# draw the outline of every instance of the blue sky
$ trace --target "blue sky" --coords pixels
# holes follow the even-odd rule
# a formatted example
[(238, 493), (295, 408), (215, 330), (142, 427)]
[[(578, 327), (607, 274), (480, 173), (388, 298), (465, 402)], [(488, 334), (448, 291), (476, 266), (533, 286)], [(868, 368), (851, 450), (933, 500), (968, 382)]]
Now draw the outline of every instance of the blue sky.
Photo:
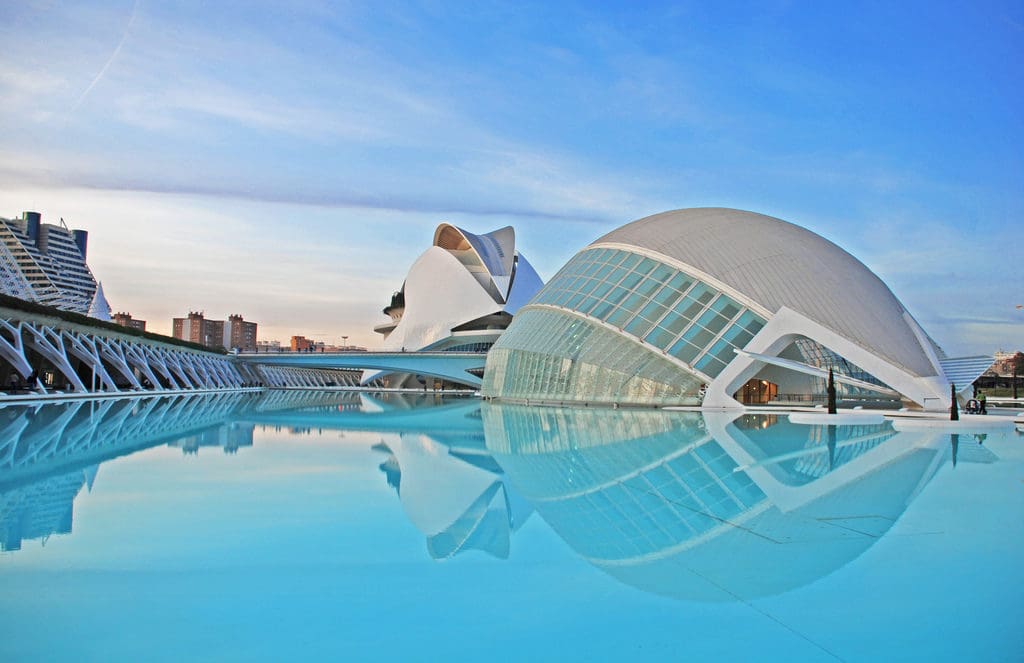
[(0, 127), (0, 215), (32, 209), (90, 231), (90, 264), (113, 305), (168, 333), (171, 317), (198, 309), (217, 319), (236, 312), (260, 323), (260, 337), (285, 341), (292, 333), (375, 346), (380, 311), (442, 220), (482, 233), (509, 223), (516, 227), (519, 248), (547, 279), (577, 250), (618, 225), (656, 212), (683, 207), (726, 206), (762, 212), (808, 227), (844, 247), (876, 271), (949, 353), (972, 353), (1024, 346), (1024, 276), (1019, 268), (1024, 194), (1024, 4), (1011, 3), (359, 3), (246, 3), (69, 2), (38, 0), (0, 5)]

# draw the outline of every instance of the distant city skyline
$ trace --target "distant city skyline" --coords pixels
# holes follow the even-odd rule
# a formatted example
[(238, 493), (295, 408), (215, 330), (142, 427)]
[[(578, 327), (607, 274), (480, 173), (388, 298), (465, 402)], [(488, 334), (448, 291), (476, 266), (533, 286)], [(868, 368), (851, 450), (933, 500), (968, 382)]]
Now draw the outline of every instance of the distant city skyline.
[(373, 327), (387, 319), (382, 310), (442, 220), (479, 233), (509, 224), (516, 228), (516, 242), (545, 281), (586, 244), (628, 221), (670, 209), (721, 205), (768, 214), (806, 227), (843, 247), (877, 273), (950, 355), (1020, 349), (1024, 328), (1024, 276), (1018, 266), (1024, 203), (1024, 92), (1018, 63), (1024, 60), (1024, 8), (1019, 3), (779, 6), (559, 3), (555, 6), (488, 3), (469, 6), (291, 3), (254, 3), (242, 8), (115, 0), (82, 4), (14, 3), (0, 7), (0, 33), (6, 46), (1, 65), (0, 216), (15, 217), (28, 210), (89, 232), (89, 265), (114, 309), (148, 321), (148, 330), (171, 334), (171, 320), (185, 311), (238, 312), (259, 323), (259, 339), (286, 341), (297, 334), (338, 345), (381, 346)]

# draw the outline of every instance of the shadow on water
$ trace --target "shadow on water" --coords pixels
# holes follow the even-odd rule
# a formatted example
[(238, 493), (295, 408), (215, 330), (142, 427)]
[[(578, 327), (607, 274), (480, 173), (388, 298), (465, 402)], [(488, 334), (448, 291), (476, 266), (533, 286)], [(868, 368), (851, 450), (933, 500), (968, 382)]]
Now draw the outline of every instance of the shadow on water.
[(982, 446), (925, 429), (898, 432), (889, 422), (852, 425), (794, 424), (785, 415), (715, 414), (637, 410), (534, 408), (421, 395), (272, 391), (268, 392), (67, 403), (0, 408), (0, 542), (5, 550), (19, 550), (22, 540), (71, 533), (73, 500), (83, 487), (91, 489), (101, 462), (158, 445), (172, 445), (189, 454), (210, 446), (232, 453), (252, 445), (254, 426), (380, 433), (371, 451), (380, 457), (379, 468), (409, 520), (425, 537), (428, 554), (437, 560), (477, 550), (502, 560), (510, 556), (514, 534), (535, 511), (579, 556), (625, 584), (664, 596), (701, 601), (743, 600), (780, 593), (810, 583), (851, 562), (885, 535), (945, 462), (992, 462), (996, 457)]

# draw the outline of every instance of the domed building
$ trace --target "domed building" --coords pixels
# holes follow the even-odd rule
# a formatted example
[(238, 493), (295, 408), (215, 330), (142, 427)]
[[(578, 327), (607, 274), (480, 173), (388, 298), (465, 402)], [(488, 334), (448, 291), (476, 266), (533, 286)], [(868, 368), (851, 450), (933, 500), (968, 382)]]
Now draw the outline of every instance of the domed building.
[(950, 406), (949, 382), (968, 387), (972, 381), (961, 374), (984, 370), (989, 358), (959, 364), (955, 381), (942, 368), (952, 365), (884, 283), (851, 254), (809, 230), (769, 216), (721, 207), (670, 211), (634, 221), (596, 240), (573, 257), (519, 314), (489, 354), (482, 393), (487, 397), (518, 401), (724, 407), (773, 402), (810, 403), (824, 399), (827, 370), (834, 370), (840, 399), (852, 403), (939, 409)]

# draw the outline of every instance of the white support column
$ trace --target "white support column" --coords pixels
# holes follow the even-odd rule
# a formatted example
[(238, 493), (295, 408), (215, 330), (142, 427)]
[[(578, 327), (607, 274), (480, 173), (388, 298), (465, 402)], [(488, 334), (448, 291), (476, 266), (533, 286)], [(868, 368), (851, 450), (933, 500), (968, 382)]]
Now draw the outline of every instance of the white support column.
[(219, 388), (224, 386), (217, 375), (208, 358), (198, 355), (194, 355), (193, 361), (197, 371), (202, 375), (205, 388)]
[(221, 360), (221, 362), (224, 367), (225, 371), (229, 373), (232, 377), (233, 381), (236, 386), (241, 387), (246, 381), (246, 376), (234, 362), (229, 360)]
[(220, 387), (222, 386), (204, 357), (198, 356), (192, 358), (193, 364), (203, 379), (203, 387), (208, 388)]
[(168, 351), (165, 356), (165, 360), (169, 369), (173, 371), (180, 377), (180, 389), (193, 389), (197, 388), (197, 379), (194, 373), (190, 374), (182, 360), (183, 353), (176, 351)]
[(213, 360), (224, 379), (227, 385), (234, 387), (241, 387), (244, 381), (241, 374), (235, 365), (227, 359), (218, 358)]
[(224, 360), (211, 358), (207, 358), (207, 361), (211, 367), (213, 374), (217, 376), (217, 378), (223, 387), (236, 387), (237, 385), (233, 377), (226, 367)]
[[(54, 365), (57, 370), (64, 375), (68, 382), (76, 392), (84, 392), (88, 391), (84, 384), (75, 372), (68, 359), (63, 340), (60, 333), (48, 327), (44, 327), (40, 331), (32, 324), (27, 324), (23, 326), (29, 333), (29, 342), (32, 347)], [(41, 379), (37, 379), (37, 383), (40, 388), (44, 388)]]
[(167, 351), (162, 348), (141, 346), (141, 350), (150, 365), (155, 367), (168, 382), (171, 389), (181, 389), (181, 385), (168, 366), (166, 361)]
[(161, 385), (159, 380), (150, 366), (145, 356), (144, 351), (145, 345), (127, 342), (123, 342), (122, 347), (123, 352), (126, 359), (130, 365), (141, 373), (150, 383), (152, 389), (159, 389)]
[(183, 372), (189, 376), (189, 382), (192, 389), (197, 389), (205, 387), (206, 383), (201, 374), (197, 371), (193, 361), (193, 356), (191, 353), (177, 352), (180, 367)]
[(33, 371), (24, 352), (24, 344), (22, 336), (22, 327), (24, 323), (18, 321), (17, 326), (6, 320), (0, 320), (0, 331), (5, 331), (11, 336), (11, 340), (6, 339), (4, 334), (0, 332), (0, 356), (11, 364), (14, 369), (26, 380)]
[[(64, 337), (68, 351), (79, 359), (88, 364), (93, 373), (107, 390), (115, 392), (119, 391), (113, 378), (106, 369), (99, 355), (94, 339), (85, 334), (80, 335), (66, 331)], [(95, 390), (95, 379), (89, 390)]]
[(143, 389), (141, 384), (128, 364), (127, 360), (121, 347), (102, 338), (98, 337), (96, 339), (97, 349), (102, 357), (112, 364), (116, 370), (122, 374), (135, 389)]
[(199, 357), (200, 363), (205, 369), (213, 386), (223, 388), (229, 385), (223, 375), (217, 362), (209, 357)]

